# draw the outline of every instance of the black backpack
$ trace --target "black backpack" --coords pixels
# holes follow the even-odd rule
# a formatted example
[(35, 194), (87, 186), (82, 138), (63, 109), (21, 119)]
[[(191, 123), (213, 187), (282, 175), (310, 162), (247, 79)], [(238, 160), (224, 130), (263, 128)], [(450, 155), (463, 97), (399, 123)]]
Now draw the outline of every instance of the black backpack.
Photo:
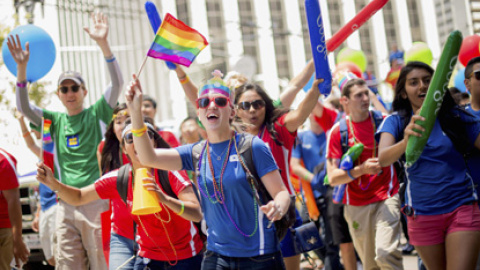
[[(242, 165), (245, 165), (244, 169), (247, 176), (247, 181), (252, 181), (255, 187), (256, 194), (254, 194), (259, 206), (272, 200), (272, 198), (265, 187), (262, 181), (259, 181), (260, 177), (258, 175), (253, 159), (252, 145), (253, 135), (245, 133), (241, 133), (237, 142), (237, 146), (239, 153), (236, 155), (243, 160)], [(294, 206), (295, 196), (291, 196), (290, 204), (287, 213), (281, 218), (283, 219), (274, 222), (277, 236), (280, 242), (284, 238), (288, 230), (296, 222), (295, 205)], [(207, 140), (204, 140), (193, 146), (192, 151), (192, 155), (193, 163), (198, 175), (199, 175), (198, 161)]]
[[(127, 202), (128, 182), (131, 164), (124, 164), (119, 170), (117, 180), (117, 189), (120, 196), (125, 203)], [(157, 173), (159, 177), (159, 182), (162, 188), (168, 196), (178, 199), (177, 195), (173, 191), (170, 184), (168, 173), (167, 171), (156, 169)], [(200, 236), (203, 242), (205, 242), (207, 237), (201, 228), (201, 222), (193, 222), (197, 228)], [(196, 189), (195, 185), (192, 182), (192, 188)], [(195, 189), (195, 194), (198, 196)]]

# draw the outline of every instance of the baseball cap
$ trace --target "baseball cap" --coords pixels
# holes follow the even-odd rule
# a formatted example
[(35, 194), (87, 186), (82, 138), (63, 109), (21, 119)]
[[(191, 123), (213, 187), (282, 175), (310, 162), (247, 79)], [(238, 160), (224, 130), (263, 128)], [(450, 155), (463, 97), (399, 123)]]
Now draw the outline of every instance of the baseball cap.
[(80, 73), (75, 71), (64, 71), (60, 76), (58, 81), (58, 85), (60, 85), (63, 81), (67, 80), (71, 80), (75, 82), (78, 85), (84, 84), (84, 81)]

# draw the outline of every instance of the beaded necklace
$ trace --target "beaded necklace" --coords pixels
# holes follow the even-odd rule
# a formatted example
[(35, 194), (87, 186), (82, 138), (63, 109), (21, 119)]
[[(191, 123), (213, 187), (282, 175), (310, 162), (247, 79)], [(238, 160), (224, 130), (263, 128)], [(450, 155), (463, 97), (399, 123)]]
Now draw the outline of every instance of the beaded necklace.
[[(375, 122), (373, 118), (373, 116), (370, 111), (369, 114), (369, 116), (372, 124), (373, 130), (373, 146), (372, 157), (373, 159), (376, 155), (376, 142), (375, 137), (376, 127)], [(349, 125), (354, 141), (354, 143), (362, 143), (356, 138), (354, 129), (352, 123), (351, 117), (349, 117), (348, 120)], [(362, 177), (359, 177), (359, 182), (358, 184), (362, 191), (363, 190), (367, 190), (369, 187), (371, 183), (370, 177), (366, 187), (362, 187)], [(363, 145), (366, 145), (364, 142)]]

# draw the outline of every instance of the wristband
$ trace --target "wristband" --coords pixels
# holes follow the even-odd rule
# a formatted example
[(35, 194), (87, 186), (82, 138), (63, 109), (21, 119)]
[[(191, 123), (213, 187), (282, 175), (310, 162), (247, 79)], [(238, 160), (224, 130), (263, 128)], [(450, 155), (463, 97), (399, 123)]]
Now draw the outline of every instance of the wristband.
[(116, 60), (115, 56), (111, 56), (113, 57), (110, 59), (105, 59), (107, 63), (110, 63)]
[(184, 202), (180, 200), (181, 204), (181, 210), (176, 214), (180, 216), (184, 213), (184, 207), (185, 209), (184, 204)]
[(348, 170), (346, 171), (349, 177), (353, 180), (355, 180), (355, 178), (351, 175), (350, 170)]
[(27, 82), (25, 81), (21, 81), (23, 82), (18, 82), (16, 83), (17, 87), (23, 88), (27, 86)]
[(23, 131), (23, 136), (24, 138), (28, 136), (30, 133), (30, 131), (25, 131), (24, 133)]
[(304, 180), (307, 180), (307, 182), (310, 178), (309, 179), (308, 174), (305, 174), (304, 176)]
[(185, 84), (185, 83), (189, 82), (189, 78), (188, 75), (184, 76), (183, 78), (179, 78), (179, 80), (181, 84)]
[(144, 126), (141, 128), (136, 130), (132, 129), (131, 131), (134, 136), (139, 137), (143, 136), (146, 132), (147, 131), (147, 127), (144, 123)]

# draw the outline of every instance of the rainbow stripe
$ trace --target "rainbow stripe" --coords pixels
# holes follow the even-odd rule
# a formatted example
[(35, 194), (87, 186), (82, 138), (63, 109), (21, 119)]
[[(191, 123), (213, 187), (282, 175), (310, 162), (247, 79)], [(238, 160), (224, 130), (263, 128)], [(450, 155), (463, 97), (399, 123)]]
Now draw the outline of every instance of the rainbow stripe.
[(50, 134), (50, 129), (52, 122), (50, 119), (44, 119), (43, 137), (43, 141), (44, 143), (48, 143), (52, 142), (51, 133)]
[(171, 14), (167, 13), (162, 23), (157, 32), (153, 43), (148, 51), (147, 55), (154, 58), (166, 60), (189, 67), (196, 57), (208, 44), (206, 38), (196, 30), (188, 26), (181, 21), (174, 18)]

